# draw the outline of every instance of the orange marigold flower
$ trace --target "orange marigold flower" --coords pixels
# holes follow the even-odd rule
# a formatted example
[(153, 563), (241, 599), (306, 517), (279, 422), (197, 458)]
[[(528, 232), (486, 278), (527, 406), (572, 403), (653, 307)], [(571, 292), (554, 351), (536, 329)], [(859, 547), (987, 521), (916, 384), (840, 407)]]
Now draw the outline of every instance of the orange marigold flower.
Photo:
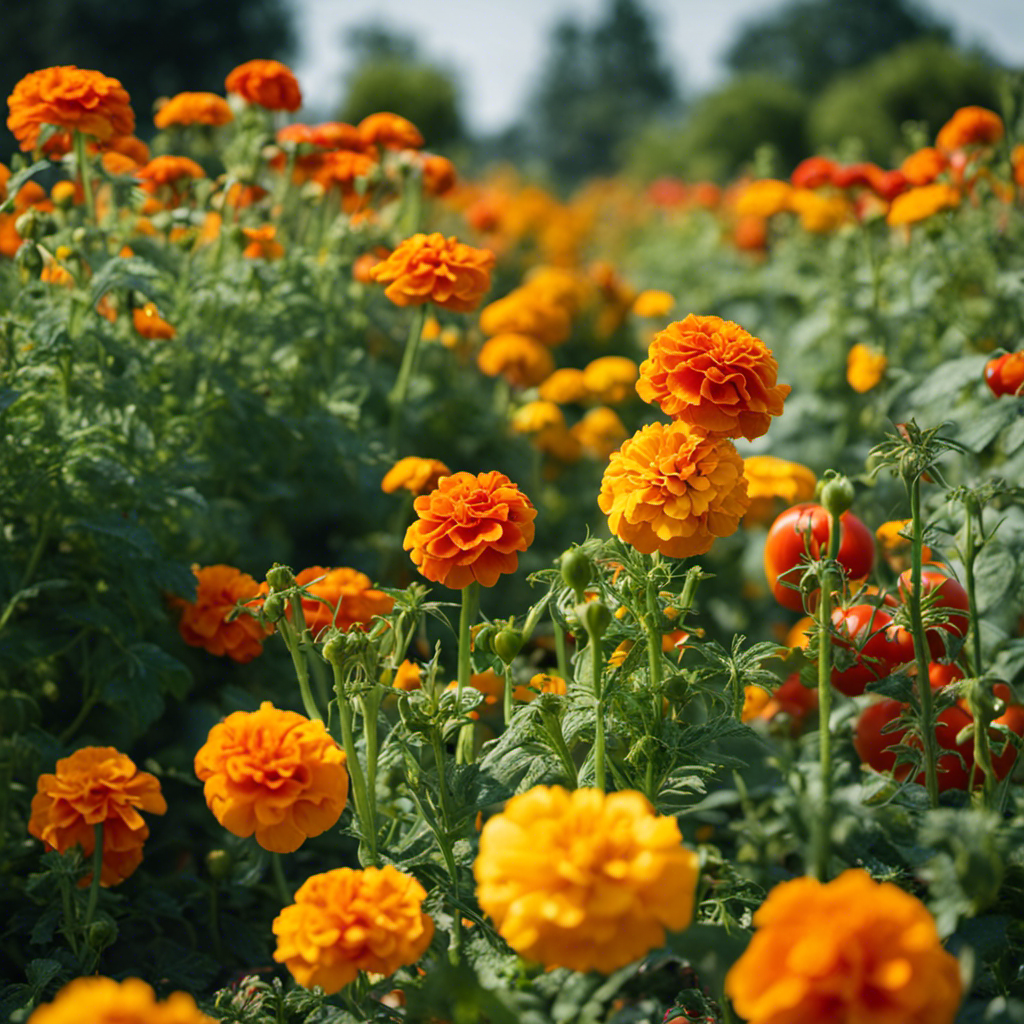
[(605, 406), (599, 406), (587, 412), (572, 428), (571, 432), (580, 443), (583, 449), (599, 460), (606, 460), (629, 435), (622, 421), (615, 411)]
[(852, 389), (859, 393), (865, 393), (875, 387), (882, 379), (888, 366), (888, 359), (884, 353), (873, 347), (863, 343), (856, 343), (849, 351), (847, 361), (847, 381)]
[(188, 181), (205, 177), (205, 173), (202, 167), (191, 158), (180, 156), (164, 155), (154, 158), (136, 171), (136, 175), (141, 181), (143, 190), (155, 195), (161, 187), (173, 187), (184, 179)]
[(142, 140), (132, 134), (120, 134), (112, 136), (104, 141), (88, 147), (90, 151), (94, 148), (98, 151), (104, 153), (118, 153), (128, 157), (140, 165), (147, 163), (151, 156), (149, 146)]
[(715, 316), (692, 315), (673, 323), (656, 335), (650, 347), (648, 359), (641, 364), (636, 390), (644, 401), (659, 404), (666, 414), (712, 433), (733, 437), (743, 436), (750, 440), (766, 434), (772, 416), (780, 416), (791, 387), (777, 384), (777, 363), (765, 344), (738, 325)]
[(972, 145), (988, 145), (998, 141), (1004, 136), (1004, 127), (1001, 117), (992, 111), (978, 106), (967, 106), (956, 111), (952, 117), (939, 131), (936, 141), (936, 147), (946, 152), (950, 152)]
[(392, 680), (393, 688), (405, 691), (410, 691), (421, 688), (422, 682), (422, 670), (418, 665), (406, 658), (397, 669)]
[(423, 187), (426, 194), (439, 197), (447, 194), (454, 189), (458, 177), (456, 169), (452, 161), (445, 157), (433, 154), (421, 154), (419, 163), (423, 182)]
[(811, 156), (800, 162), (790, 175), (790, 182), (796, 189), (817, 189), (832, 183), (833, 176), (838, 166), (834, 160), (820, 156)]
[[(301, 601), (306, 626), (314, 637), (331, 625), (345, 632), (356, 625), (367, 629), (375, 616), (388, 614), (394, 606), (393, 599), (373, 587), (371, 579), (364, 573), (348, 567), (329, 569), (315, 565), (296, 574), (296, 583), (306, 588), (313, 597), (303, 597)], [(314, 598), (322, 598), (327, 604)]]
[(850, 218), (853, 209), (847, 200), (837, 196), (826, 196), (807, 189), (795, 189), (790, 197), (790, 209), (799, 216), (801, 227), (810, 233), (823, 234), (834, 231)]
[(206, 802), (217, 821), (232, 834), (242, 837), (254, 836), (262, 848), (278, 853), (294, 852), (308, 838), (322, 834), (337, 822), (346, 804), (348, 785), (345, 756), (321, 722), (311, 721), (297, 713), (278, 709), (265, 700), (255, 712), (236, 711), (212, 728), (194, 760), (195, 775), (203, 782)]
[(124, 176), (135, 175), (140, 165), (130, 157), (117, 152), (104, 152), (101, 157), (101, 164), (108, 173), (114, 176)]
[(747, 492), (751, 502), (744, 523), (770, 522), (776, 517), (778, 501), (788, 506), (812, 499), (817, 481), (813, 471), (800, 464), (768, 455), (759, 455), (745, 458), (743, 471), (748, 485)]
[(249, 575), (227, 565), (219, 564), (206, 567), (192, 566), (198, 582), (197, 594), (194, 603), (176, 599), (171, 603), (180, 609), (179, 631), (186, 644), (202, 648), (215, 655), (227, 655), (237, 662), (246, 663), (261, 654), (266, 632), (254, 618), (247, 614), (241, 614), (228, 622), (228, 617), (234, 610), (237, 602), (252, 603), (259, 593), (259, 584)]
[(659, 423), (646, 425), (611, 456), (603, 477), (597, 504), (608, 517), (611, 532), (643, 553), (658, 551), (670, 557), (683, 558), (708, 552), (715, 538), (733, 534), (749, 504), (742, 460), (730, 440), (709, 436), (679, 421), (666, 425)]
[(536, 673), (530, 678), (527, 689), (535, 694), (553, 694), (561, 696), (567, 695), (567, 685), (565, 679), (560, 676), (549, 673)]
[(865, 871), (852, 868), (827, 884), (806, 877), (776, 885), (753, 918), (757, 931), (748, 947), (728, 972), (725, 989), (737, 1013), (751, 1024), (774, 1024), (799, 1020), (803, 1024), (834, 1024), (839, 1021), (884, 1020), (910, 1024), (952, 1024), (961, 999), (961, 982), (957, 960), (943, 948), (933, 919), (921, 902), (891, 883), (875, 883)]
[(405, 240), (384, 260), (372, 270), (373, 281), (388, 284), (385, 295), (398, 306), (422, 305), (428, 302), (458, 312), (470, 312), (476, 308), (490, 287), (490, 273), (495, 261), (494, 254), (488, 250), (475, 248), (436, 232), (429, 235), (418, 233)]
[(174, 992), (164, 1001), (158, 1001), (152, 988), (141, 979), (129, 978), (119, 982), (107, 977), (90, 976), (77, 978), (62, 988), (51, 1002), (38, 1006), (28, 1019), (27, 1024), (92, 1024), (217, 1024), (212, 1018), (200, 1012), (192, 996), (184, 992)]
[(7, 183), (11, 176), (10, 168), (0, 162), (0, 202), (4, 201), (7, 197)]
[(363, 148), (362, 140), (358, 130), (355, 126), (344, 122), (326, 122), (310, 127), (310, 141), (315, 145), (324, 149), (337, 150), (343, 149), (356, 150)]
[(355, 281), (364, 284), (369, 284), (373, 282), (372, 271), (387, 255), (387, 251), (382, 252), (361, 253), (353, 263), (352, 274)]
[[(911, 547), (912, 519), (886, 521), (876, 529), (875, 534), (887, 563), (898, 574), (911, 566)], [(932, 560), (933, 554), (928, 545), (922, 545), (922, 559), (926, 564)]]
[[(481, 692), (484, 696), (482, 701), (478, 706), (480, 710), (472, 710), (467, 715), (477, 722), (481, 716), (481, 712), (486, 715), (501, 705), (504, 692), (504, 679), (490, 668), (483, 672), (472, 674), (469, 680), (469, 686)], [(445, 689), (449, 691), (456, 691), (458, 687), (458, 680), (452, 680)]]
[(527, 403), (516, 410), (512, 415), (511, 424), (513, 432), (523, 434), (538, 434), (553, 430), (562, 431), (566, 429), (565, 417), (558, 405), (544, 400), (539, 400)]
[(897, 226), (916, 223), (929, 218), (942, 211), (955, 208), (960, 205), (961, 197), (957, 189), (947, 184), (936, 183), (914, 188), (900, 195), (892, 202), (887, 215), (887, 223), (891, 226)]
[(398, 460), (385, 475), (381, 484), (382, 491), (389, 494), (403, 488), (415, 495), (420, 495), (434, 490), (442, 477), (450, 475), (451, 471), (445, 463), (437, 459), (409, 456)]
[(909, 155), (901, 164), (900, 169), (911, 186), (922, 186), (930, 184), (941, 174), (948, 164), (945, 154), (935, 147), (924, 147)]
[(790, 200), (793, 190), (789, 183), (773, 179), (764, 179), (750, 182), (743, 186), (735, 202), (735, 210), (738, 218), (753, 217), (766, 219), (789, 209)]
[(60, 263), (53, 259), (47, 259), (40, 273), (40, 280), (60, 287), (73, 288), (75, 284), (75, 278), (68, 269)]
[(360, 970), (390, 976), (400, 967), (414, 963), (424, 954), (434, 935), (434, 922), (421, 908), (427, 893), (416, 879), (388, 865), (383, 868), (350, 869), (340, 868), (310, 877), (296, 892), (294, 904), (284, 908), (271, 927), (278, 940), (274, 960), (284, 963), (297, 982), (304, 987), (319, 986), (332, 995), (355, 979)]
[(301, 88), (293, 72), (284, 64), (276, 60), (254, 59), (241, 64), (229, 73), (225, 82), (226, 92), (238, 94), (248, 102), (273, 111), (281, 110), (296, 111), (302, 104)]
[(1013, 147), (1011, 154), (1011, 164), (1014, 182), (1019, 186), (1024, 188), (1024, 144), (1019, 144)]
[(419, 518), (410, 525), (405, 535), (403, 546), (422, 575), (453, 589), (461, 589), (476, 581), (485, 586), (494, 586), (501, 574), (515, 572), (518, 567), (518, 552), (526, 551), (534, 537), (536, 511), (529, 499), (503, 473), (492, 471), (476, 475), (463, 471), (443, 478), (434, 491), (415, 500), (414, 507)]
[(10, 113), (6, 123), (24, 151), (35, 150), (42, 125), (49, 124), (71, 131), (78, 131), (103, 141), (114, 135), (130, 135), (134, 129), (135, 121), (128, 94), (117, 80), (96, 71), (80, 69), (73, 65), (50, 67), (27, 75), (18, 82), (8, 100)]
[(632, 311), (637, 316), (648, 318), (659, 318), (668, 314), (674, 306), (676, 300), (669, 292), (661, 290), (645, 290), (640, 293), (634, 301)]
[(364, 146), (378, 145), (388, 149), (419, 149), (424, 143), (423, 137), (414, 124), (405, 118), (391, 112), (379, 112), (366, 116), (357, 127)]
[(512, 291), (504, 297), (487, 305), (480, 313), (480, 328), (488, 337), (503, 334), (525, 334), (549, 346), (558, 345), (568, 338), (571, 328), (570, 315), (564, 307), (547, 299), (536, 289), (525, 287)]
[(643, 795), (630, 791), (609, 794), (586, 787), (569, 792), (560, 787), (538, 786), (508, 801), (503, 812), (490, 818), (483, 827), (474, 869), (480, 906), (495, 922), (499, 932), (518, 953), (549, 968), (562, 966), (573, 970), (611, 972), (664, 945), (666, 930), (680, 931), (691, 923), (698, 872), (698, 856), (683, 845), (675, 818), (657, 815)]
[(22, 244), (23, 240), (17, 232), (15, 224), (17, 219), (17, 214), (0, 214), (0, 254), (8, 258), (13, 258)]
[(481, 372), (490, 377), (503, 376), (512, 387), (525, 388), (535, 386), (551, 375), (554, 369), (554, 361), (548, 348), (540, 342), (529, 336), (520, 334), (501, 334), (486, 341), (478, 354), (477, 363)]
[(766, 218), (753, 216), (739, 218), (733, 228), (732, 239), (737, 248), (744, 252), (762, 253), (767, 246), (768, 230), (768, 224)]
[(141, 307), (136, 307), (132, 312), (134, 328), (142, 337), (153, 340), (170, 340), (176, 337), (177, 331), (173, 326), (161, 317), (154, 303), (148, 302)]
[(154, 116), (154, 125), (162, 131), (172, 126), (187, 126), (196, 125), (219, 126), (232, 122), (234, 115), (226, 100), (216, 94), (208, 92), (181, 92), (162, 103)]
[(633, 360), (620, 356), (604, 356), (591, 361), (583, 370), (583, 379), (588, 391), (593, 398), (605, 404), (618, 404), (634, 393), (638, 372), (637, 364)]
[(541, 399), (559, 404), (576, 404), (584, 402), (591, 397), (585, 379), (583, 371), (576, 368), (564, 368), (556, 370), (538, 386)]
[(276, 240), (276, 226), (269, 225), (257, 228), (243, 228), (243, 233), (249, 244), (243, 249), (242, 256), (248, 259), (265, 259), (269, 261), (279, 259), (285, 255), (285, 247)]
[(234, 209), (243, 209), (254, 205), (269, 194), (266, 190), (258, 185), (235, 182), (223, 193), (222, 200), (223, 204)]
[(112, 747), (86, 747), (57, 762), (54, 774), (43, 774), (37, 779), (37, 794), (33, 797), (28, 831), (51, 849), (63, 852), (77, 845), (88, 860), (95, 850), (95, 825), (103, 825), (103, 856), (100, 885), (115, 886), (132, 874), (142, 860), (142, 846), (150, 832), (139, 810), (163, 815), (167, 808), (158, 780), (150, 773), (139, 771), (132, 760)]
[(324, 153), (321, 157), (312, 177), (326, 190), (337, 188), (344, 195), (348, 196), (354, 193), (356, 179), (365, 178), (372, 174), (377, 166), (377, 162), (368, 154), (346, 149)]

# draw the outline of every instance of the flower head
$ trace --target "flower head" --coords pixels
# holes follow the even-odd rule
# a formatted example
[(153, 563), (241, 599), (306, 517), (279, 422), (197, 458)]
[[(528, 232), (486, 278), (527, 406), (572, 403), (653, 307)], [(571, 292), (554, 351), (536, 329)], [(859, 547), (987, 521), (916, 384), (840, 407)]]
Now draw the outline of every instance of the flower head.
[(279, 710), (264, 701), (257, 712), (236, 711), (211, 729), (206, 742), (196, 754), (194, 764), (196, 775), (203, 782), (206, 803), (218, 822), (234, 835), (245, 837), (253, 835), (263, 848), (278, 853), (294, 852), (307, 838), (319, 835), (336, 823), (346, 804), (348, 785), (345, 756), (320, 722), (311, 721), (294, 712)]
[(103, 856), (100, 885), (117, 885), (135, 871), (142, 859), (142, 846), (150, 832), (139, 810), (163, 815), (167, 808), (158, 780), (150, 773), (139, 771), (132, 760), (112, 747), (86, 747), (57, 762), (54, 774), (44, 774), (38, 777), (36, 794), (32, 801), (28, 831), (52, 849), (63, 852), (78, 844), (87, 859), (95, 850), (95, 825), (103, 825)]
[(165, 155), (154, 158), (134, 173), (141, 181), (143, 190), (151, 194), (156, 194), (161, 187), (172, 187), (183, 181), (187, 184), (191, 180), (205, 177), (205, 172), (200, 165), (188, 157)]
[(420, 666), (406, 658), (395, 671), (392, 681), (392, 685), (396, 690), (411, 691), (422, 687), (422, 670)]
[(313, 178), (326, 190), (337, 188), (344, 197), (354, 195), (357, 179), (366, 178), (373, 173), (377, 166), (376, 160), (364, 153), (348, 149), (341, 149), (322, 154), (318, 159)]
[(611, 455), (603, 477), (598, 503), (613, 533), (643, 553), (658, 551), (670, 557), (682, 558), (708, 552), (715, 538), (733, 534), (749, 504), (742, 460), (729, 440), (707, 436), (679, 421), (666, 426), (658, 422), (645, 426)]
[(587, 386), (583, 371), (577, 368), (567, 367), (555, 370), (549, 377), (540, 383), (539, 394), (541, 399), (559, 404), (569, 404), (582, 403), (590, 397), (590, 392)]
[(493, 586), (501, 574), (515, 572), (518, 567), (518, 552), (526, 551), (533, 540), (536, 511), (529, 499), (502, 473), (493, 471), (476, 475), (463, 471), (443, 478), (432, 493), (417, 498), (413, 505), (419, 518), (408, 527), (403, 544), (417, 568), (426, 578), (460, 590), (476, 580), (485, 586)]
[(569, 336), (571, 325), (569, 315), (565, 308), (549, 300), (533, 289), (524, 287), (514, 290), (504, 297), (491, 303), (482, 310), (480, 316), (480, 328), (489, 337), (508, 333), (528, 335), (538, 341), (550, 346), (558, 345)]
[(282, 258), (286, 252), (284, 246), (276, 240), (276, 225), (266, 225), (258, 228), (242, 228), (243, 233), (248, 243), (243, 250), (242, 256), (247, 259), (264, 259), (270, 261)]
[(634, 393), (638, 370), (636, 363), (631, 359), (620, 356), (603, 356), (591, 361), (583, 370), (584, 382), (591, 396), (602, 403), (610, 405), (621, 403)]
[(753, 439), (767, 432), (772, 416), (780, 416), (791, 387), (777, 384), (777, 363), (765, 344), (735, 323), (713, 316), (688, 315), (684, 320), (672, 323), (656, 336), (651, 344), (648, 357), (641, 365), (636, 389), (643, 401), (659, 404), (667, 415), (715, 434)]
[(161, 131), (172, 126), (185, 126), (196, 125), (219, 126), (231, 122), (234, 116), (227, 101), (215, 94), (208, 92), (181, 92), (172, 97), (161, 105), (154, 116), (154, 124)]
[(891, 226), (897, 226), (916, 223), (929, 218), (942, 211), (956, 208), (960, 204), (961, 198), (959, 191), (952, 186), (940, 183), (933, 184), (912, 188), (900, 195), (892, 202), (887, 217), (887, 223)]
[(735, 203), (736, 216), (742, 218), (751, 216), (766, 219), (789, 209), (790, 198), (793, 190), (789, 183), (774, 179), (763, 179), (750, 182), (743, 187)]
[(81, 1024), (84, 1020), (92, 1024), (215, 1024), (214, 1020), (199, 1011), (192, 996), (184, 992), (174, 992), (164, 1001), (158, 1001), (152, 988), (141, 979), (129, 978), (119, 982), (107, 977), (90, 976), (77, 978), (59, 990), (52, 1002), (39, 1005), (28, 1019), (27, 1024)]
[(579, 971), (596, 970), (609, 973), (664, 944), (666, 930), (683, 930), (691, 921), (697, 877), (697, 855), (683, 846), (675, 818), (656, 815), (647, 800), (637, 792), (605, 793), (599, 790), (538, 786), (510, 800), (503, 811), (484, 824), (474, 870), (480, 907), (494, 920), (501, 935), (517, 952), (550, 968), (560, 966)]
[(431, 196), (444, 196), (454, 189), (458, 177), (455, 165), (446, 157), (434, 154), (422, 154), (419, 164), (425, 193)]
[(147, 301), (144, 306), (134, 308), (132, 312), (134, 328), (140, 336), (152, 340), (173, 340), (177, 335), (177, 330), (167, 321), (161, 317), (155, 304)]
[(300, 86), (293, 72), (284, 64), (276, 60), (254, 59), (239, 65), (228, 74), (225, 84), (226, 92), (238, 94), (248, 102), (274, 111), (279, 110), (296, 111), (301, 105), (302, 99)]
[(10, 113), (6, 123), (24, 151), (35, 150), (42, 125), (49, 124), (70, 131), (78, 131), (103, 141), (114, 135), (130, 135), (134, 129), (135, 121), (128, 94), (117, 80), (96, 71), (80, 69), (72, 65), (51, 67), (27, 75), (18, 82), (8, 100)]
[(180, 609), (179, 631), (186, 644), (202, 648), (215, 655), (227, 655), (237, 662), (246, 663), (262, 653), (262, 644), (266, 634), (262, 626), (251, 616), (242, 613), (228, 622), (228, 618), (239, 601), (250, 603), (258, 596), (259, 586), (252, 577), (231, 566), (221, 564), (206, 567), (192, 566), (198, 582), (197, 594), (194, 603), (177, 599), (172, 603)]
[(617, 413), (606, 406), (599, 406), (588, 411), (572, 428), (572, 433), (587, 453), (600, 460), (606, 460), (628, 437), (628, 432)]
[(408, 456), (397, 461), (385, 475), (380, 486), (384, 493), (391, 494), (400, 489), (406, 490), (415, 495), (427, 493), (435, 488), (442, 477), (450, 475), (451, 471), (446, 464), (437, 459)]
[(419, 149), (424, 143), (423, 137), (414, 124), (400, 115), (389, 112), (377, 112), (364, 118), (357, 127), (363, 146), (379, 145), (387, 149)]
[(945, 152), (950, 152), (972, 145), (988, 145), (999, 141), (1004, 136), (1004, 125), (999, 115), (990, 110), (977, 106), (966, 106), (956, 111), (952, 117), (939, 131), (936, 141), (936, 148)]
[(278, 940), (274, 960), (285, 964), (297, 982), (304, 987), (320, 986), (331, 995), (353, 981), (361, 970), (391, 976), (399, 967), (415, 963), (427, 949), (434, 935), (434, 922), (421, 908), (427, 893), (416, 879), (389, 865), (381, 869), (371, 867), (363, 870), (340, 868), (310, 877), (295, 894), (295, 903), (284, 908), (271, 926)]
[(907, 156), (902, 163), (900, 169), (911, 186), (922, 186), (930, 184), (941, 174), (948, 164), (947, 158), (943, 152), (933, 147), (924, 147)]
[(436, 232), (429, 235), (419, 233), (405, 240), (371, 271), (374, 282), (389, 284), (384, 294), (398, 306), (420, 305), (431, 302), (438, 306), (458, 312), (470, 312), (476, 308), (490, 287), (490, 273), (495, 261), (494, 254), (487, 250), (475, 248)]
[(902, 1024), (952, 1024), (961, 998), (961, 981), (956, 959), (942, 948), (934, 920), (920, 901), (890, 883), (875, 883), (865, 871), (853, 869), (826, 884), (806, 877), (777, 885), (752, 919), (757, 929), (751, 943), (726, 976), (726, 991), (737, 1013), (751, 1024), (830, 1024), (865, 1020), (898, 1022)]
[(812, 499), (815, 489), (816, 477), (813, 471), (800, 464), (768, 455), (757, 455), (744, 459), (744, 474), (748, 485), (747, 492), (751, 502), (744, 522), (771, 522), (777, 513), (776, 505), (780, 501), (787, 506)]
[(852, 389), (859, 393), (865, 393), (875, 387), (881, 380), (888, 366), (888, 360), (884, 353), (864, 343), (856, 343), (849, 351), (847, 361), (847, 381)]
[(667, 315), (675, 305), (676, 300), (671, 293), (661, 290), (645, 290), (638, 295), (633, 303), (632, 312), (638, 316), (648, 318), (659, 318)]
[(501, 334), (487, 340), (478, 354), (477, 364), (481, 372), (490, 377), (503, 376), (513, 387), (524, 388), (535, 386), (550, 376), (554, 369), (554, 361), (548, 348), (540, 342), (529, 336), (521, 334)]
[(296, 582), (317, 598), (322, 598), (327, 604), (313, 598), (303, 597), (301, 601), (306, 626), (314, 637), (331, 625), (345, 632), (357, 624), (366, 630), (376, 615), (386, 615), (393, 609), (394, 599), (373, 588), (371, 579), (365, 574), (348, 567), (329, 569), (317, 565), (297, 573)]

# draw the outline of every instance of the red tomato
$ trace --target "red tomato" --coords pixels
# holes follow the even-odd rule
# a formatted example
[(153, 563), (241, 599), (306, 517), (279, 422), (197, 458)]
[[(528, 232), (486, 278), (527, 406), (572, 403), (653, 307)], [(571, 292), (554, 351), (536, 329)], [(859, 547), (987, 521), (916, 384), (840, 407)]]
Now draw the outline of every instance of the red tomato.
[(905, 649), (891, 627), (892, 618), (887, 612), (868, 604), (857, 604), (846, 609), (838, 608), (833, 611), (832, 624), (841, 636), (849, 638), (850, 644), (838, 639), (834, 644), (856, 652), (856, 663), (844, 670), (832, 669), (831, 684), (848, 696), (862, 695), (868, 683), (888, 675), (905, 660)]
[[(924, 568), (921, 576), (923, 593), (926, 598), (934, 591), (939, 592), (934, 607), (967, 613), (969, 609), (969, 602), (966, 590), (959, 582), (934, 569)], [(932, 660), (945, 656), (945, 648), (941, 636), (942, 630), (959, 637), (965, 636), (969, 626), (968, 614), (949, 614), (943, 626), (926, 630), (926, 638)], [(911, 590), (911, 570), (906, 570), (899, 578), (899, 591), (905, 602)]]
[[(803, 601), (798, 587), (806, 555), (815, 560), (827, 547), (829, 536), (829, 514), (818, 504), (802, 503), (785, 510), (770, 527), (765, 546), (765, 567), (768, 584), (775, 598), (782, 606), (795, 611), (803, 611)], [(873, 565), (875, 550), (874, 536), (861, 520), (847, 511), (840, 518), (840, 543), (837, 558), (851, 579), (861, 579), (869, 574)]]
[(939, 690), (953, 682), (964, 678), (964, 674), (956, 664), (942, 664), (934, 661), (929, 664), (928, 673), (930, 685), (933, 690)]
[[(1018, 736), (1024, 736), (1024, 705), (1018, 703), (1012, 690), (1004, 683), (996, 683), (993, 688), (993, 695), (1003, 701), (1006, 706), (1004, 713), (992, 721), (993, 725), (1004, 726)], [(993, 769), (997, 778), (1001, 780), (1012, 770), (1018, 755), (1018, 749), (1001, 733), (995, 730), (989, 730), (990, 744), (995, 748), (992, 752)], [(961, 700), (956, 703), (965, 713), (970, 714), (969, 706), (966, 700)], [(1001, 749), (1001, 753), (996, 754), (996, 749)]]
[(883, 728), (901, 715), (907, 706), (894, 699), (884, 699), (865, 707), (858, 719), (854, 734), (854, 746), (862, 762), (879, 772), (892, 771), (895, 765), (896, 755), (889, 748), (903, 742), (906, 733), (904, 729), (883, 733)]
[(984, 372), (985, 381), (994, 395), (998, 397), (1005, 395), (1019, 395), (1024, 384), (1024, 352), (1016, 352), (999, 356), (991, 360), (986, 364)]

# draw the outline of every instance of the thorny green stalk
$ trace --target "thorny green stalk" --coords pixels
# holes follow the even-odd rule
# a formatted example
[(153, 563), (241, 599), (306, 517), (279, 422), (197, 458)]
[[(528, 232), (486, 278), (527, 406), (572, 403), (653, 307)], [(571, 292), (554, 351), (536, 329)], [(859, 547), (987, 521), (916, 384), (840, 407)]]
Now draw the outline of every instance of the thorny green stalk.
[(91, 183), (91, 173), (86, 150), (86, 141), (85, 136), (80, 130), (74, 130), (74, 148), (76, 169), (81, 179), (85, 200), (87, 216), (90, 223), (95, 223), (96, 219), (95, 206), (95, 198), (93, 194)]
[(926, 786), (931, 808), (938, 807), (939, 800), (934, 702), (928, 674), (929, 657), (922, 615), (922, 568), (923, 522), (921, 512), (920, 487), (920, 475), (915, 475), (909, 486), (912, 523), (912, 541), (911, 548), (912, 560), (910, 592), (905, 600), (910, 612), (917, 670), (917, 687), (920, 704), (920, 717)]
[[(462, 589), (458, 642), (457, 701), (460, 707), (464, 691), (470, 686), (471, 672), (471, 624), (475, 615), (479, 584), (475, 581)], [(458, 737), (456, 750), (457, 764), (471, 764), (474, 759), (475, 725), (471, 722), (462, 726)]]
[(104, 824), (101, 822), (94, 824), (94, 849), (92, 857), (92, 874), (85, 916), (82, 928), (84, 932), (92, 921), (97, 905), (103, 862), (104, 836)]
[(397, 443), (398, 434), (409, 385), (412, 375), (426, 317), (426, 305), (417, 308), (414, 312), (401, 363), (395, 383), (387, 398), (390, 409), (390, 437), (393, 445)]
[(376, 821), (371, 812), (368, 796), (366, 779), (359, 759), (354, 736), (352, 711), (345, 684), (340, 667), (332, 663), (336, 698), (342, 735), (342, 741), (346, 756), (346, 765), (350, 778), (353, 800), (369, 856), (364, 859), (361, 843), (360, 860), (373, 866), (378, 866)]

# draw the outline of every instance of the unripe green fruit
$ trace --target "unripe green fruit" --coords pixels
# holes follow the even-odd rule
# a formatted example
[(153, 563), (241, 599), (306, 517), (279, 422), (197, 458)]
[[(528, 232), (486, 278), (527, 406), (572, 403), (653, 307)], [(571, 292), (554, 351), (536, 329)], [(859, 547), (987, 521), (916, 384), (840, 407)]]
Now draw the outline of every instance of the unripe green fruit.
[(280, 591), (285, 590), (295, 585), (295, 577), (290, 567), (276, 563), (267, 573), (267, 582), (272, 591)]
[(523, 647), (524, 639), (520, 630), (509, 627), (505, 627), (496, 634), (493, 640), (493, 651), (506, 666), (511, 663)]
[(824, 483), (821, 489), (821, 504), (830, 515), (838, 517), (848, 511), (852, 506), (855, 494), (853, 484), (846, 476), (837, 476)]
[(574, 590), (578, 600), (582, 600), (584, 591), (592, 577), (593, 566), (590, 558), (580, 547), (573, 547), (562, 554), (560, 559), (561, 571), (564, 582)]
[(612, 614), (608, 607), (602, 602), (597, 600), (577, 605), (575, 610), (577, 616), (588, 632), (599, 638), (604, 635), (612, 619)]

